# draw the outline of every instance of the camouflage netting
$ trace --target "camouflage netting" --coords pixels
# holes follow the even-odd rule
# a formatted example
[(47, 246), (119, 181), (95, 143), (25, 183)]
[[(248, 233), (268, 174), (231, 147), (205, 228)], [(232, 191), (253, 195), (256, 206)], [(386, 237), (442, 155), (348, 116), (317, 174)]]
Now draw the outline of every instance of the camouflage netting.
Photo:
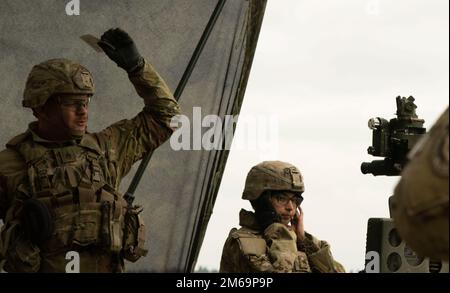
[[(95, 51), (79, 39), (80, 35), (91, 34), (98, 36), (111, 27), (121, 27), (134, 38), (142, 55), (151, 62), (174, 91), (185, 69), (217, 2), (209, 0), (132, 0), (125, 1), (81, 0), (81, 14), (77, 16), (66, 16), (65, 7), (69, 1), (53, 0), (43, 0), (38, 3), (21, 0), (2, 0), (0, 4), (0, 66), (1, 70), (0, 89), (1, 100), (0, 115), (0, 144), (4, 145), (14, 135), (24, 132), (33, 118), (30, 110), (22, 108), (21, 103), (26, 78), (33, 65), (52, 58), (67, 58), (81, 63), (92, 72), (97, 92), (92, 101), (90, 112), (90, 132), (98, 131), (118, 120), (132, 117), (143, 108), (143, 102), (135, 92), (125, 73), (104, 55)], [(144, 217), (147, 227), (149, 254), (135, 264), (127, 264), (128, 271), (145, 271), (168, 272), (193, 270), (220, 183), (228, 151), (173, 151), (167, 142), (155, 152), (136, 192), (136, 203), (144, 206)], [(216, 114), (222, 117), (228, 114), (239, 114), (265, 8), (266, 0), (233, 0), (227, 1), (214, 29), (180, 100), (183, 113), (191, 117), (193, 107), (201, 107), (202, 115)], [(126, 190), (137, 168), (138, 162), (121, 184), (122, 193)]]

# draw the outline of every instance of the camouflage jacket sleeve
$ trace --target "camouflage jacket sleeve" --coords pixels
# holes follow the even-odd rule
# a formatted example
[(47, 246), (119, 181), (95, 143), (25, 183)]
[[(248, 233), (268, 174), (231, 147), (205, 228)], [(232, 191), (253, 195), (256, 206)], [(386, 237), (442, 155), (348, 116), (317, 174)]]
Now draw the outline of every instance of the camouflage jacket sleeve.
[(116, 173), (119, 180), (127, 174), (133, 164), (155, 149), (168, 139), (174, 130), (170, 126), (170, 121), (172, 117), (180, 113), (178, 104), (164, 81), (149, 63), (145, 62), (144, 67), (128, 76), (134, 86), (139, 96), (143, 98), (145, 105), (144, 109), (134, 118), (122, 120), (114, 124), (97, 134), (99, 140), (105, 142), (110, 159), (116, 166)]
[(305, 233), (305, 239), (298, 242), (298, 249), (305, 252), (308, 258), (309, 263), (311, 267), (312, 272), (323, 273), (345, 273), (345, 269), (341, 264), (334, 260), (333, 256), (332, 256), (329, 244), (325, 241), (319, 240), (309, 233)]

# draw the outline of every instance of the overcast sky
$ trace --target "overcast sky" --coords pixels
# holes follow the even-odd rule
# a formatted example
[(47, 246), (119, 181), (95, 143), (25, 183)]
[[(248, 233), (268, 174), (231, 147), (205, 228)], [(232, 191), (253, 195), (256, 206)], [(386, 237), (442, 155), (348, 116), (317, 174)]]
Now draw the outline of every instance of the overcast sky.
[[(371, 143), (371, 132), (367, 126), (367, 120), (372, 117), (394, 118), (396, 107), (395, 97), (413, 95), (416, 100), (418, 116), (426, 120), (424, 127), (428, 129), (448, 105), (449, 89), (449, 2), (445, 0), (269, 0), (240, 117), (262, 117), (275, 122), (276, 129), (272, 128), (272, 146), (270, 151), (253, 151), (234, 149), (236, 139), (231, 150), (214, 209), (196, 266), (218, 269), (224, 242), (231, 228), (238, 227), (238, 213), (241, 208), (251, 209), (250, 204), (241, 198), (246, 176), (251, 167), (263, 160), (283, 160), (296, 165), (304, 176), (306, 188), (303, 205), (305, 228), (315, 236), (330, 243), (333, 255), (349, 270), (362, 270), (364, 265), (366, 232), (368, 217), (389, 217), (387, 201), (399, 177), (378, 177), (360, 174), (360, 162), (380, 159), (367, 155), (367, 148)], [(238, 124), (237, 135), (244, 130), (245, 124)]]

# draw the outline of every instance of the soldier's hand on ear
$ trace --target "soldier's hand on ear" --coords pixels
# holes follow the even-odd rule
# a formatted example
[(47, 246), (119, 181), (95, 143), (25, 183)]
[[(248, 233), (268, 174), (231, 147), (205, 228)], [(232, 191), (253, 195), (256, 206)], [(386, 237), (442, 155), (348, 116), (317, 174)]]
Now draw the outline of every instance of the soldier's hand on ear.
[(298, 207), (294, 216), (294, 218), (292, 222), (292, 225), (295, 230), (298, 240), (299, 241), (303, 241), (305, 237), (305, 233), (303, 221), (303, 212), (301, 208), (302, 207)]
[(119, 28), (114, 29), (110, 29), (103, 34), (98, 44), (103, 50), (108, 57), (115, 62), (118, 66), (122, 68), (129, 73), (135, 71), (143, 66), (144, 62), (143, 58), (140, 54), (132, 38), (126, 32)]

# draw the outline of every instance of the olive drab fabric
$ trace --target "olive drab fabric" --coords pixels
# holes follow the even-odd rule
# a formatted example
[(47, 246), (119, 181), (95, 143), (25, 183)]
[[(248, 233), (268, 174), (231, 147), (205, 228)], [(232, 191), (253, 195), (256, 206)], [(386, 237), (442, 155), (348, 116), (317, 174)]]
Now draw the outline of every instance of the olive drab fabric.
[(393, 218), (400, 234), (412, 249), (420, 255), (448, 261), (449, 257), (449, 139), (449, 112), (447, 108), (426, 136), (420, 140), (408, 155), (410, 160), (401, 174), (401, 178), (395, 189), (394, 196), (391, 203)]
[(253, 167), (249, 172), (247, 176), (242, 198), (251, 201), (257, 199), (265, 190), (282, 190), (303, 193), (305, 189), (302, 175), (298, 169), (293, 165), (285, 162), (277, 161), (265, 161)]
[(345, 272), (343, 266), (334, 260), (327, 242), (318, 240), (310, 234), (306, 233), (305, 241), (297, 241), (297, 237), (295, 233), (291, 228), (279, 223), (274, 223), (269, 226), (262, 232), (258, 226), (253, 212), (241, 210), (240, 215), (240, 229), (235, 228), (231, 230), (223, 248), (220, 268), (220, 272), (238, 273), (255, 272), (288, 273), (302, 273), (313, 272), (324, 273)]
[[(87, 133), (79, 139), (63, 142), (54, 142), (43, 139), (36, 134), (36, 122), (30, 124), (28, 131), (10, 140), (6, 149), (0, 152), (0, 217), (4, 222), (0, 236), (0, 261), (7, 272), (65, 272), (67, 261), (65, 257), (68, 251), (76, 251), (80, 255), (80, 272), (120, 272), (124, 270), (124, 259), (135, 261), (146, 254), (144, 224), (139, 215), (142, 210), (136, 206), (128, 206), (122, 195), (117, 192), (121, 180), (129, 171), (133, 164), (167, 140), (174, 130), (170, 126), (170, 121), (173, 116), (180, 113), (178, 105), (165, 83), (149, 63), (145, 62), (144, 66), (136, 72), (129, 74), (129, 78), (139, 95), (144, 99), (145, 107), (137, 116), (129, 120), (122, 120), (97, 133)], [(46, 232), (26, 222), (28, 217), (24, 217), (23, 211), (31, 199), (41, 202), (42, 206), (34, 205), (36, 217), (45, 224), (46, 209), (50, 216), (53, 226), (48, 237), (42, 237)], [(30, 106), (42, 103), (45, 95), (38, 95), (36, 100), (29, 94)], [(40, 237), (29, 237), (36, 234)], [(85, 79), (86, 85), (91, 84)], [(41, 239), (32, 241), (28, 239)]]
[[(294, 231), (283, 224), (279, 223), (273, 223), (264, 230), (263, 234), (263, 238), (269, 240), (269, 243), (267, 253), (274, 269), (281, 272), (288, 272), (304, 270), (305, 272), (309, 272), (310, 270), (308, 263), (305, 259), (303, 252), (300, 257), (298, 250), (297, 251), (296, 235)], [(299, 261), (303, 259), (303, 263)]]
[(84, 94), (93, 95), (95, 91), (92, 75), (86, 68), (79, 64), (66, 59), (51, 59), (34, 66), (28, 76), (23, 96), (22, 106), (32, 108), (43, 106), (50, 97), (56, 94)]

